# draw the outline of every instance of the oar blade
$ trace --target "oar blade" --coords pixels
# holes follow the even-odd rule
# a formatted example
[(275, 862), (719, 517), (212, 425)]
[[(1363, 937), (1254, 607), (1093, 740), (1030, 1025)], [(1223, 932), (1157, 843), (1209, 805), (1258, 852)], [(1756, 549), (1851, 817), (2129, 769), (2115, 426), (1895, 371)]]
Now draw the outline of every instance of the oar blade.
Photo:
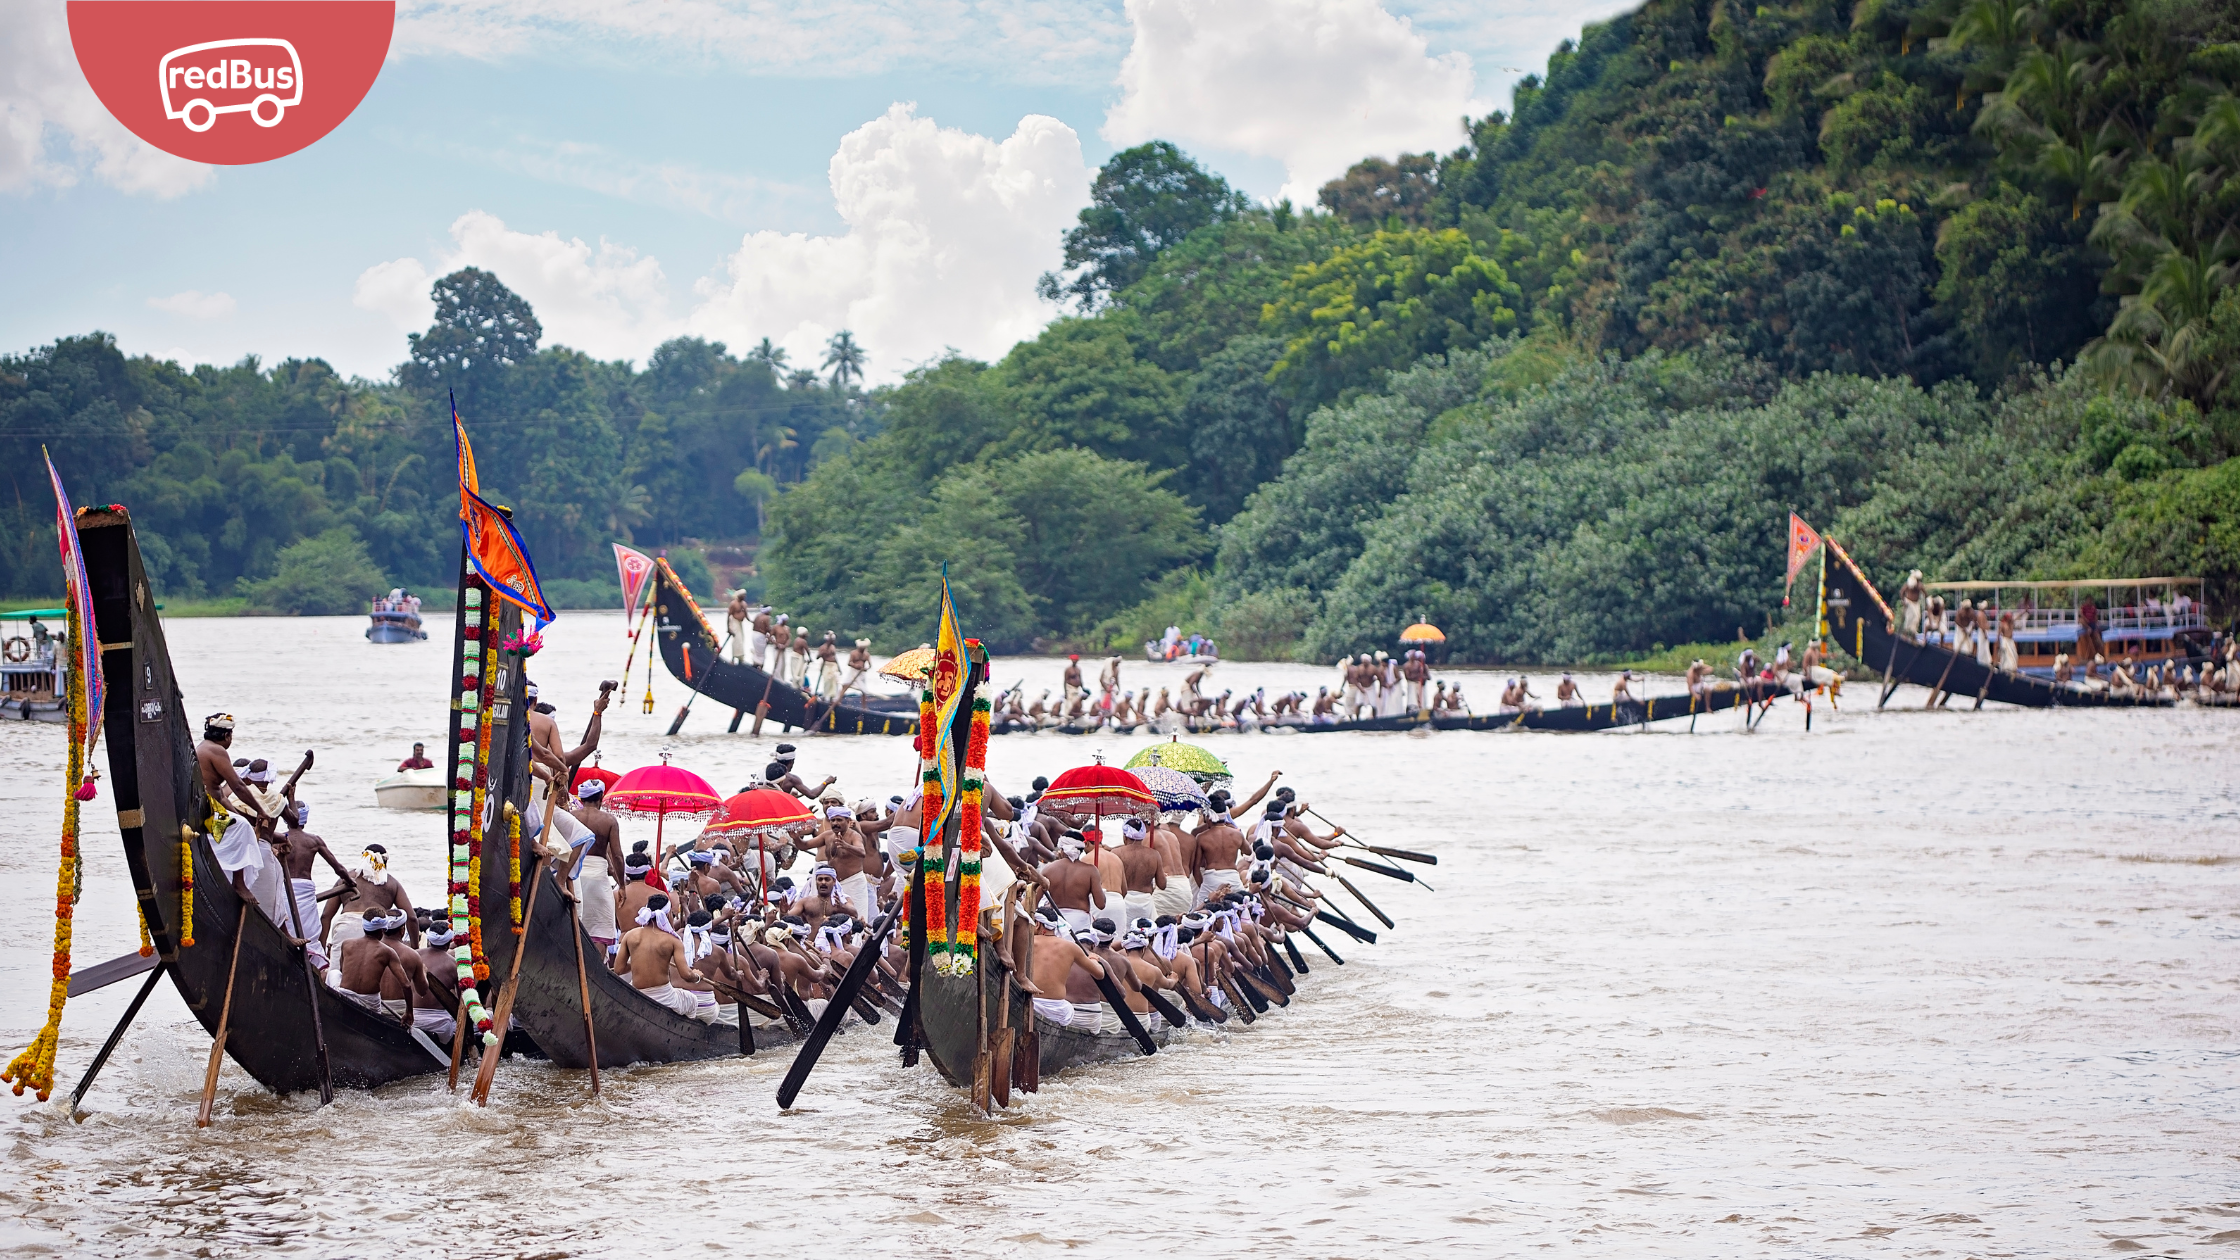
[(791, 1108), (817, 1061), (864, 986), (895, 920), (891, 913), (883, 919), (854, 960), (791, 1064), (778, 1090), (777, 1099), (781, 1108)]

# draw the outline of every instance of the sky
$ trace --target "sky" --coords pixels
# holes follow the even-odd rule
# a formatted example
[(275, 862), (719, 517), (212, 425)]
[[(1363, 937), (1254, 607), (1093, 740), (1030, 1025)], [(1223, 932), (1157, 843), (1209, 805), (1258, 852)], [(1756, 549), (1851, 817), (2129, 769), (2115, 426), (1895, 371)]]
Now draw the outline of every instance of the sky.
[(1311, 203), (1317, 188), (1363, 156), (1459, 146), (1464, 118), (1507, 106), (1514, 83), (1583, 26), (1632, 6), (1623, 0), (853, 0), (403, 0), (384, 72), (350, 119), (307, 150), (259, 166), (207, 168), (153, 150), (106, 115), (73, 59), (61, 0), (16, 0), (0, 30), (0, 258), (12, 300), (0, 306), (0, 353), (20, 353), (64, 335), (110, 331), (125, 351), (193, 363), (321, 357), (346, 374), (385, 379), (431, 316), (430, 281), (464, 264), (484, 267), (531, 301), (551, 343), (638, 363), (670, 336), (703, 335), (740, 351), (765, 336), (811, 367), (835, 330), (854, 331), (877, 384), (951, 351), (993, 359), (1059, 313), (1033, 295), (1106, 157), (1147, 139), (1171, 140), (1255, 198)]

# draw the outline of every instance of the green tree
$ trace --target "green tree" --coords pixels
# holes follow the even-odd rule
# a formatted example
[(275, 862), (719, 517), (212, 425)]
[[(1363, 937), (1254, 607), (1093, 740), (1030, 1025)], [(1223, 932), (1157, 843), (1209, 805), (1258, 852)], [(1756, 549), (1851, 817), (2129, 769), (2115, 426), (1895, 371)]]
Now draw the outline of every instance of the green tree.
[(1196, 510), (1161, 484), (1165, 474), (1149, 472), (1142, 464), (1108, 459), (1081, 448), (1036, 452), (953, 475), (978, 479), (1019, 525), (1012, 547), (1018, 580), (1038, 603), (1041, 624), (1069, 636), (1085, 633), (1094, 623), (1139, 602), (1154, 579), (1200, 556), (1206, 547)]
[(830, 373), (834, 388), (844, 391), (849, 385), (862, 379), (865, 360), (864, 352), (849, 330), (843, 329), (829, 339), (823, 365)]
[(1116, 459), (1134, 460), (1155, 468), (1175, 468), (1187, 454), (1178, 420), (1181, 382), (1155, 364), (1138, 358), (1124, 329), (1114, 319), (1072, 319), (1056, 320), (1035, 340), (1019, 343), (991, 373), (1015, 421), (997, 450), (1009, 453), (1079, 446)]
[(269, 577), (253, 582), (243, 578), (238, 588), (256, 610), (295, 615), (342, 615), (365, 612), (368, 600), (388, 587), (388, 580), (374, 564), (362, 541), (347, 527), (337, 527), (293, 544), (277, 552), (275, 569)]
[(1323, 185), (1316, 198), (1329, 212), (1363, 230), (1372, 232), (1381, 228), (1430, 227), (1439, 190), (1439, 162), (1436, 154), (1428, 152), (1417, 154), (1402, 153), (1395, 161), (1372, 156), (1356, 163), (1342, 176)]
[(1459, 230), (1379, 232), (1359, 243), (1341, 247), (1320, 262), (1300, 268), (1266, 309), (1262, 325), (1285, 345), (1269, 377), (1289, 396), (1304, 403), (1330, 401), (1348, 387), (1362, 386), (1423, 357), (1476, 346), (1515, 327), (1522, 293), (1497, 262), (1476, 253), (1470, 238)]
[(1064, 233), (1064, 269), (1070, 276), (1047, 272), (1038, 284), (1042, 297), (1053, 302), (1075, 299), (1085, 311), (1143, 276), (1157, 256), (1198, 229), (1235, 216), (1246, 209), (1250, 202), (1218, 176), (1209, 173), (1168, 141), (1154, 141), (1118, 152), (1102, 166), (1091, 187), (1091, 204), (1079, 213), (1077, 226)]
[(543, 332), (529, 304), (487, 271), (469, 266), (436, 280), (430, 292), (436, 304), (435, 321), (425, 333), (411, 335), (408, 362), (398, 370), (399, 382), (432, 398), (449, 390), (457, 396), (462, 413), (472, 421), (486, 407), (486, 396), (497, 388), (506, 368), (534, 356)]

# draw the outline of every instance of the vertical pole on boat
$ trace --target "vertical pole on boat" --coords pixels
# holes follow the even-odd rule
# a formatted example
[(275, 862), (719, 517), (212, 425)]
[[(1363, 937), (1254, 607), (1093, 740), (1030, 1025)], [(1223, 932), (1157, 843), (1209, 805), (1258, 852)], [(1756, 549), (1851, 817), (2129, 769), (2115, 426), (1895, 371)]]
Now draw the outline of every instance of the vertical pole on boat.
[[(320, 1101), (322, 1106), (332, 1104), (333, 1096), (329, 1050), (323, 1031), (319, 990), (324, 986), (311, 960), (307, 944), (299, 947), (307, 987), (319, 1080)], [(290, 911), (297, 937), (309, 941), (302, 918), (301, 906), (290, 888), (289, 893)]]

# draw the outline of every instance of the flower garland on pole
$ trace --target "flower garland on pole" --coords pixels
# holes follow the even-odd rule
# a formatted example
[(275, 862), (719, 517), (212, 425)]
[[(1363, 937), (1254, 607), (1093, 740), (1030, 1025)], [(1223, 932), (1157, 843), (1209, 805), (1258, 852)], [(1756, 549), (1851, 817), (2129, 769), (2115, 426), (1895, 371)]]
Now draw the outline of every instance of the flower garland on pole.
[(453, 775), (449, 909), (455, 940), (453, 954), (462, 1006), (487, 1047), (496, 1044), (491, 1022), (475, 986), (489, 971), (480, 949), (478, 840), (487, 767), (487, 723), (483, 721), (495, 654), (483, 646), (484, 592), (479, 582), (462, 583), (462, 669), (458, 697), (458, 749)]
[(982, 860), (982, 802), (985, 760), (992, 707), (987, 697), (974, 698), (959, 808), (959, 843), (961, 851), (957, 908), (954, 921), (955, 939), (948, 952), (953, 974), (972, 975), (976, 958)]
[(946, 908), (945, 883), (948, 857), (944, 831), (937, 822), (944, 812), (941, 777), (938, 766), (936, 703), (934, 690), (929, 685), (921, 696), (921, 777), (923, 796), (920, 810), (922, 829), (919, 865), (923, 873), (927, 921), (919, 928), (937, 970), (946, 971)]
[[(60, 1022), (68, 995), (74, 909), (79, 886), (80, 864), (78, 848), (81, 790), (85, 783), (87, 703), (83, 670), (69, 670), (68, 700), (71, 737), (66, 766), (66, 792), (56, 892), (56, 911), (49, 999), (46, 1022), (31, 1044), (0, 1071), (0, 1080), (11, 1082), (17, 1096), (32, 1088), (41, 1103), (50, 1097)], [(82, 626), (73, 600), (68, 626), (73, 644), (90, 628)]]

